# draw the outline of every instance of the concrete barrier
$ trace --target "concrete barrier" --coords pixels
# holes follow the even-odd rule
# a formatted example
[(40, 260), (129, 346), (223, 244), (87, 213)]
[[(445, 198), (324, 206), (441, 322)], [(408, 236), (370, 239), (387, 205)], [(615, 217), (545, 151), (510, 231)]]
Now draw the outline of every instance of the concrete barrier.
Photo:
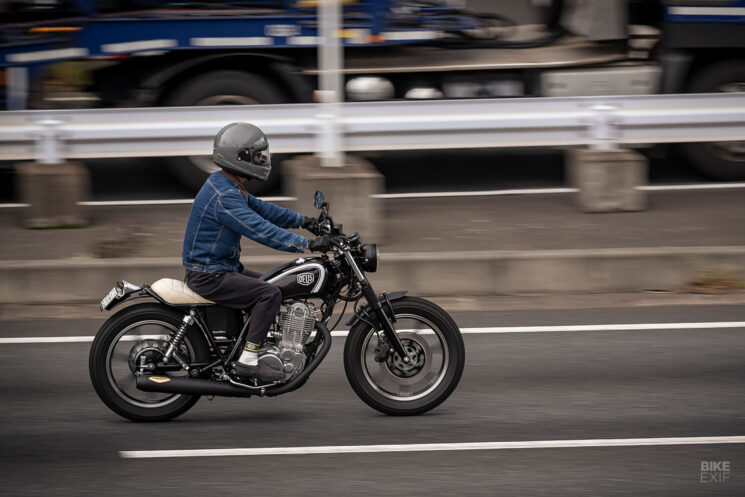
[[(571, 250), (412, 253), (382, 253), (381, 270), (369, 276), (377, 292), (407, 289), (413, 294), (428, 296), (547, 294), (554, 293), (607, 293), (679, 289), (712, 269), (732, 272), (745, 270), (745, 247), (692, 247)], [(90, 303), (102, 298), (117, 280), (124, 279), (136, 284), (151, 283), (161, 277), (183, 278), (180, 258), (146, 258), (142, 259), (102, 259), (26, 261), (0, 261), (0, 303)], [(291, 259), (286, 256), (244, 257), (244, 265), (259, 271), (266, 271)]]
[(566, 152), (566, 174), (569, 185), (578, 189), (575, 199), (578, 209), (585, 212), (609, 212), (640, 211), (646, 208), (646, 192), (636, 188), (647, 183), (648, 166), (646, 157), (635, 151), (623, 149), (602, 150), (590, 149), (571, 149)]
[(61, 163), (47, 164), (31, 162), (16, 163), (16, 180), (21, 202), (31, 205), (22, 211), (21, 225), (30, 228), (84, 227), (89, 224), (88, 214), (79, 202), (87, 201), (90, 195), (90, 174), (84, 163), (71, 161)]
[(384, 192), (384, 178), (371, 163), (358, 156), (347, 154), (344, 158), (344, 167), (322, 167), (319, 158), (312, 156), (301, 156), (283, 163), (283, 179), (286, 195), (297, 199), (291, 206), (296, 211), (310, 215), (318, 212), (313, 207), (313, 198), (316, 190), (322, 191), (331, 206), (330, 211), (335, 223), (343, 224), (360, 232), (362, 238), (376, 240), (380, 243), (384, 240), (385, 228), (382, 201), (374, 196)]

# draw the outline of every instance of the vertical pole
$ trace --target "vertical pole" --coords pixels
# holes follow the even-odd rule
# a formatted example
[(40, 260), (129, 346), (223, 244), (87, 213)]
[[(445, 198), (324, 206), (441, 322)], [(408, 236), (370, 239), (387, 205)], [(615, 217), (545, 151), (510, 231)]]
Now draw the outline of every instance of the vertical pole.
[(341, 69), (343, 61), (343, 48), (339, 36), (342, 13), (339, 0), (320, 0), (318, 11), (321, 37), (318, 52), (320, 75), (320, 90), (317, 94), (321, 109), (318, 117), (321, 123), (318, 152), (323, 167), (338, 167), (343, 165), (343, 154), (341, 150), (341, 137), (338, 124), (339, 104), (343, 99), (343, 90)]

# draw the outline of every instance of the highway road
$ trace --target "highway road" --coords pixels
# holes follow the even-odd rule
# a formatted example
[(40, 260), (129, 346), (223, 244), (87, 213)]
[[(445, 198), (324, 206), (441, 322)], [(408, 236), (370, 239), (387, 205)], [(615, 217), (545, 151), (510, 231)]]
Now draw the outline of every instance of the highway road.
[[(325, 362), (302, 390), (273, 399), (203, 399), (195, 408), (171, 423), (136, 424), (117, 417), (98, 400), (89, 383), (87, 369), (88, 339), (103, 321), (99, 319), (0, 321), (0, 359), (2, 363), (0, 417), (0, 495), (17, 496), (63, 495), (191, 495), (334, 496), (565, 495), (569, 496), (628, 495), (680, 496), (697, 495), (745, 496), (745, 307), (729, 305), (458, 312), (453, 316), (466, 333), (467, 365), (460, 385), (448, 401), (427, 415), (409, 418), (386, 417), (370, 409), (355, 396), (345, 379), (340, 358), (344, 339), (337, 338)], [(272, 449), (280, 447), (324, 452), (304, 455), (253, 455), (202, 457), (123, 458), (122, 451), (179, 451), (177, 455), (190, 456), (193, 449)], [(51, 337), (83, 336), (70, 343), (8, 343), (10, 338)], [(434, 452), (421, 444), (452, 444)], [(362, 446), (402, 444), (397, 453), (389, 447)], [(525, 442), (522, 449), (501, 442)], [(725, 437), (702, 441), (698, 437)]]

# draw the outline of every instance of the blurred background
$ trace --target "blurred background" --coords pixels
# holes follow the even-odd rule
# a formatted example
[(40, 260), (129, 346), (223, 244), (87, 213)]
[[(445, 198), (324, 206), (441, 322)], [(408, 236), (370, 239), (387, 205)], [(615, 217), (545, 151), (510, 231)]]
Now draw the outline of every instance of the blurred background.
[[(378, 495), (402, 491), (412, 495), (745, 495), (745, 454), (740, 440), (721, 445), (531, 450), (313, 456), (305, 457), (122, 460), (119, 450), (460, 442), (743, 436), (745, 430), (742, 357), (745, 353), (745, 142), (742, 99), (730, 108), (700, 105), (690, 94), (742, 93), (745, 89), (745, 0), (340, 0), (340, 27), (329, 44), (317, 12), (323, 0), (236, 1), (98, 0), (0, 0), (0, 147), (25, 158), (0, 160), (0, 357), (5, 366), (0, 385), (6, 396), (0, 407), (1, 470), (7, 495), (116, 495), (178, 491), (278, 494)], [(417, 419), (382, 418), (359, 403), (343, 377), (341, 338), (307, 388), (278, 399), (216, 399), (163, 426), (137, 425), (116, 418), (91, 391), (86, 362), (90, 340), (107, 315), (98, 313), (98, 302), (118, 279), (147, 284), (161, 277), (183, 278), (180, 259), (184, 228), (194, 194), (215, 168), (205, 138), (180, 156), (65, 159), (64, 132), (56, 133), (45, 111), (67, 108), (72, 128), (94, 109), (116, 109), (242, 105), (248, 122), (253, 106), (337, 101), (395, 103), (409, 102), (508, 100), (536, 97), (629, 97), (679, 94), (679, 111), (728, 116), (715, 140), (612, 147), (465, 147), (368, 151), (347, 155), (342, 168), (315, 167), (348, 186), (325, 195), (349, 232), (359, 230), (383, 247), (381, 271), (370, 277), (377, 291), (402, 289), (435, 299), (466, 330), (467, 366), (460, 387), (442, 407)], [(276, 153), (270, 182), (250, 182), (251, 193), (313, 216), (303, 196), (316, 185), (293, 171), (294, 154)], [(245, 264), (257, 270), (269, 270), (292, 257), (244, 240)], [(344, 175), (352, 163), (364, 163), (373, 191)], [(343, 45), (341, 64), (325, 71), (320, 52)], [(674, 133), (692, 124), (690, 118), (649, 131)], [(589, 134), (611, 142), (614, 135), (587, 122)], [(711, 481), (710, 461), (732, 468)], [(42, 137), (54, 137), (60, 149), (46, 149)]]
[[(345, 27), (344, 96), (345, 101), (405, 99), (607, 95), (729, 91), (741, 91), (743, 79), (741, 17), (713, 14), (739, 2), (593, 1), (472, 0), (447, 3), (420, 1), (343, 2)], [(2, 2), (5, 67), (2, 78), (5, 109), (23, 109), (282, 103), (312, 101), (318, 73), (316, 42), (305, 32), (314, 29), (315, 2), (203, 2), (51, 0)], [(214, 167), (206, 156), (183, 158), (90, 161), (95, 199), (190, 196)], [(742, 179), (743, 145), (730, 142), (653, 147), (642, 151), (652, 158), (651, 178), (674, 182)], [(522, 161), (524, 151), (494, 150), (455, 151), (456, 156), (479, 173), (464, 175), (459, 189), (474, 189), (474, 185), (543, 186), (561, 181), (561, 153), (535, 150), (536, 161)], [(388, 188), (398, 191), (438, 190), (438, 172), (453, 159), (446, 151), (436, 154), (401, 152), (368, 154), (386, 178)], [(255, 193), (280, 194), (282, 157), (277, 157), (271, 182), (253, 185)], [(12, 180), (12, 163), (5, 162), (0, 200), (19, 201)], [(710, 9), (694, 15), (672, 13), (679, 7)], [(386, 29), (399, 33), (384, 40)], [(157, 183), (164, 191), (148, 191)], [(426, 175), (417, 167), (425, 162)]]

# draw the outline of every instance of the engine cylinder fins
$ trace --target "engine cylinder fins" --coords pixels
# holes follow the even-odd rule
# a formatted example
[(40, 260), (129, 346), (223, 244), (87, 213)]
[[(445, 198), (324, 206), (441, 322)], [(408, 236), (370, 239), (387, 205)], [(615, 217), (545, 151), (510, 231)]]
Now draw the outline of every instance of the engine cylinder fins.
[(296, 352), (301, 352), (315, 326), (316, 318), (316, 311), (315, 307), (312, 303), (296, 302), (288, 306), (283, 306), (280, 310), (279, 326), (278, 327), (282, 335), (280, 346), (281, 349), (290, 349)]

